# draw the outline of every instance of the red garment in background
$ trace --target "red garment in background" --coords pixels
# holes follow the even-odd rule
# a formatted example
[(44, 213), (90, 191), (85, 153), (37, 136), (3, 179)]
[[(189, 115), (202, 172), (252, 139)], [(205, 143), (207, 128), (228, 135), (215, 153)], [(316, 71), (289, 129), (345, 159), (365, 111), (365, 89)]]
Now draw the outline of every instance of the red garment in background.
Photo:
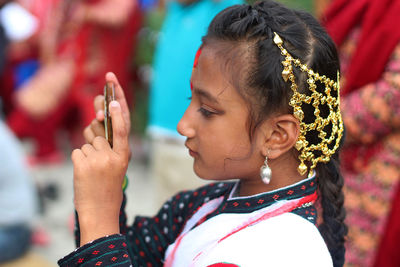
[[(78, 128), (80, 133), (84, 126), (90, 123), (95, 117), (93, 106), (93, 100), (95, 96), (103, 93), (105, 72), (111, 71), (115, 73), (124, 89), (128, 102), (133, 102), (133, 93), (129, 83), (131, 75), (130, 64), (132, 60), (136, 35), (141, 25), (141, 12), (137, 4), (131, 11), (125, 24), (120, 26), (112, 27), (89, 23), (85, 23), (72, 35), (60, 41), (57, 46), (57, 53), (61, 56), (66, 55), (75, 59), (75, 73), (72, 84), (63, 98), (55, 109), (43, 119), (35, 119), (19, 107), (8, 116), (7, 121), (11, 129), (20, 137), (31, 137), (36, 141), (37, 147), (36, 156), (40, 157), (45, 156), (57, 151), (56, 134), (60, 128)], [(94, 58), (99, 58), (99, 64), (93, 69), (88, 68), (88, 62)], [(95, 5), (103, 0), (85, 0), (85, 4)]]
[[(400, 0), (334, 0), (322, 18), (321, 21), (336, 44), (340, 48), (341, 45), (355, 28), (360, 28), (361, 30), (357, 46), (349, 64), (347, 72), (343, 74), (346, 82), (341, 90), (341, 95), (344, 96), (361, 87), (379, 80), (391, 55), (396, 46), (400, 41), (400, 28), (398, 27), (400, 10)], [(369, 160), (380, 148), (378, 147), (369, 147), (361, 151), (359, 147), (354, 147), (346, 149), (346, 153), (344, 153), (342, 162), (349, 162), (360, 153), (364, 154), (365, 164), (367, 164)], [(346, 166), (346, 168), (351, 168), (351, 166)]]
[(42, 0), (38, 1), (32, 1), (28, 2), (26, 7), (38, 20), (38, 30), (39, 32), (45, 28), (45, 25), (50, 15), (50, 10), (51, 10), (61, 1), (59, 0)]
[(394, 198), (392, 207), (391, 212), (388, 218), (388, 223), (386, 227), (386, 230), (380, 244), (375, 263), (374, 267), (400, 267), (400, 255), (399, 251), (400, 241), (400, 186), (398, 186)]
[[(360, 37), (351, 60), (348, 70), (345, 74), (346, 82), (342, 90), (341, 94), (345, 96), (361, 87), (374, 82), (380, 79), (387, 63), (395, 48), (400, 42), (400, 30), (399, 26), (400, 18), (400, 1), (396, 0), (335, 0), (330, 6), (321, 21), (339, 48), (353, 30), (358, 27), (361, 29)], [(374, 267), (396, 267), (400, 266), (400, 256), (399, 252), (400, 234), (400, 186), (398, 186), (399, 190), (396, 191), (392, 204), (392, 209), (388, 219), (388, 223), (381, 241)], [(369, 159), (379, 151), (379, 147), (370, 146), (366, 147), (362, 150), (357, 146), (348, 147), (342, 151), (342, 162), (349, 162), (356, 157), (355, 155), (363, 153), (366, 165)], [(345, 164), (344, 168), (351, 168), (349, 164)]]
[[(369, 83), (379, 79), (389, 58), (400, 39), (400, 28), (398, 27), (400, 10), (400, 1), (396, 0), (335, 0), (332, 4), (321, 21), (337, 45), (340, 46), (354, 27), (361, 26), (361, 31), (360, 38), (357, 45), (357, 49), (352, 58), (348, 72), (346, 74), (346, 83), (341, 93), (345, 95), (354, 90)], [(362, 21), (361, 25), (358, 24)]]
[[(64, 46), (78, 46), (77, 65), (76, 74), (71, 90), (72, 96), (83, 113), (83, 125), (89, 124), (94, 117), (93, 98), (97, 95), (103, 93), (104, 79), (106, 73), (110, 71), (114, 72), (124, 90), (126, 98), (129, 104), (133, 102), (134, 95), (130, 82), (131, 76), (130, 64), (133, 59), (133, 52), (135, 49), (136, 37), (141, 25), (141, 12), (139, 7), (135, 6), (129, 16), (126, 24), (118, 28), (100, 26), (89, 23), (84, 24), (74, 39), (68, 40)], [(94, 73), (85, 70), (85, 63), (90, 57), (91, 49), (95, 44), (100, 52), (101, 50), (101, 67)], [(102, 0), (85, 0), (88, 4), (95, 5)]]

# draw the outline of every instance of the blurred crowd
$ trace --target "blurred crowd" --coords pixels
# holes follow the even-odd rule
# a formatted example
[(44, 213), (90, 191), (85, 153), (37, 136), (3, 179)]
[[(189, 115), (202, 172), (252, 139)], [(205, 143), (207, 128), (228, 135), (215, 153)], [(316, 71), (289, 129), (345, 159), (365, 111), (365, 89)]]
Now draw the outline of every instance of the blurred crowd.
[[(82, 129), (94, 119), (93, 97), (103, 93), (105, 72), (112, 71), (117, 75), (133, 111), (132, 115), (134, 139), (139, 139), (143, 147), (142, 156), (147, 159), (150, 176), (154, 183), (158, 203), (163, 203), (167, 197), (181, 189), (193, 188), (202, 183), (199, 178), (189, 179), (193, 175), (191, 159), (183, 145), (184, 139), (176, 132), (176, 125), (189, 104), (191, 71), (196, 52), (211, 20), (221, 10), (231, 5), (240, 4), (244, 0), (171, 0), (167, 1), (143, 0), (0, 0), (0, 138), (1, 156), (0, 177), (0, 264), (22, 256), (29, 248), (35, 229), (32, 225), (33, 217), (37, 214), (41, 192), (30, 178), (29, 168), (46, 164), (61, 164), (69, 159), (70, 152), (83, 144)], [(346, 140), (343, 145), (341, 162), (345, 186), (348, 231), (345, 266), (376, 267), (400, 266), (400, 254), (397, 247), (400, 239), (400, 31), (397, 26), (400, 12), (400, 0), (305, 0), (281, 2), (299, 7), (312, 6), (311, 10), (321, 21), (337, 45), (341, 60), (342, 112), (346, 129)], [(21, 142), (30, 144), (30, 149), (21, 149)]]

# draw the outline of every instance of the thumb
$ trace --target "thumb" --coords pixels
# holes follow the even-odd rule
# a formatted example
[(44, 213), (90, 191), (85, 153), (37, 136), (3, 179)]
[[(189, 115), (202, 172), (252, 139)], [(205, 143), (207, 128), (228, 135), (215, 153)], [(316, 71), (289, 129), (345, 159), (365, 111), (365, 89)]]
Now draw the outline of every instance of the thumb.
[(112, 120), (113, 136), (113, 151), (120, 155), (128, 157), (129, 155), (128, 131), (122, 112), (121, 105), (116, 101), (112, 101), (109, 107), (111, 115)]

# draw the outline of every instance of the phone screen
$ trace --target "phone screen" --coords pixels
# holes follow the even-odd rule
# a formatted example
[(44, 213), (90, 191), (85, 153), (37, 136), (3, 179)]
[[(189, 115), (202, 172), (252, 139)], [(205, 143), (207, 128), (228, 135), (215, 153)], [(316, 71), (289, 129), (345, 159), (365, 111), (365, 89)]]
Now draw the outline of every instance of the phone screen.
[(113, 136), (112, 121), (111, 116), (109, 110), (109, 105), (111, 101), (115, 100), (115, 93), (114, 84), (111, 82), (107, 82), (104, 88), (104, 117), (105, 137), (106, 139), (109, 143), (112, 148), (113, 144)]

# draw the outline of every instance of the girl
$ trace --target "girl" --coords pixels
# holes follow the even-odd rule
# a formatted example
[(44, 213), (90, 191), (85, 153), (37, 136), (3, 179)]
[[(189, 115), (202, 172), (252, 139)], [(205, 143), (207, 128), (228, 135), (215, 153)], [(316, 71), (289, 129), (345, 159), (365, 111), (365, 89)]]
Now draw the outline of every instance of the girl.
[[(62, 266), (250, 266), (342, 266), (344, 261), (344, 237), (345, 233), (342, 186), (343, 180), (338, 171), (337, 150), (342, 136), (343, 126), (339, 110), (338, 61), (334, 44), (319, 24), (307, 13), (290, 10), (275, 2), (265, 1), (252, 5), (239, 5), (228, 8), (218, 14), (211, 23), (195, 60), (191, 81), (191, 103), (178, 125), (178, 131), (187, 138), (185, 144), (194, 160), (194, 171), (200, 178), (218, 181), (196, 190), (179, 193), (166, 202), (154, 218), (137, 217), (131, 227), (126, 226), (122, 185), (130, 154), (128, 143), (129, 114), (121, 88), (117, 86), (117, 100), (110, 104), (114, 130), (114, 148), (110, 147), (104, 138), (100, 136), (102, 113), (84, 132), (88, 144), (73, 152), (75, 205), (79, 218), (81, 247), (58, 262)], [(322, 211), (322, 217), (318, 230), (314, 204), (318, 198)], [(108, 73), (106, 81), (117, 83), (115, 76)], [(95, 103), (99, 110), (102, 99), (97, 97)], [(237, 182), (226, 182), (233, 179)]]

